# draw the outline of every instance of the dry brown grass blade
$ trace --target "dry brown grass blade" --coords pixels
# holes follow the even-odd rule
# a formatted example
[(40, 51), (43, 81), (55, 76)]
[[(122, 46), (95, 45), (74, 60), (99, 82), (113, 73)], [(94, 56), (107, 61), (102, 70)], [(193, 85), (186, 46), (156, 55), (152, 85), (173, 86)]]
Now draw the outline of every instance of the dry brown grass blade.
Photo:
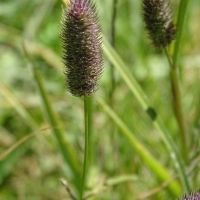
[(27, 135), (18, 141), (9, 148), (4, 152), (0, 155), (0, 161), (8, 155), (20, 145), (27, 140), (32, 137), (43, 131), (45, 131), (49, 129), (52, 129), (52, 127), (46, 127), (44, 128), (40, 129), (42, 130), (35, 131)]
[(172, 182), (178, 178), (178, 175), (175, 176), (169, 180), (163, 183), (158, 187), (152, 190), (147, 193), (136, 198), (136, 200), (144, 200), (149, 198), (155, 195), (159, 192), (165, 188)]

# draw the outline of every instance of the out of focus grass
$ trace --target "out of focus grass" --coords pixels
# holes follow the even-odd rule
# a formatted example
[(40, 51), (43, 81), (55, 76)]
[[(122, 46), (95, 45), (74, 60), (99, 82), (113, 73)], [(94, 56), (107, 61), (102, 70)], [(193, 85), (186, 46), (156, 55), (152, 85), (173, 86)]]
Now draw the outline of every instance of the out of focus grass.
[[(40, 101), (40, 96), (31, 71), (31, 66), (24, 53), (22, 46), (23, 39), (27, 40), (38, 71), (42, 78), (54, 109), (64, 127), (66, 139), (74, 149), (79, 161), (83, 163), (84, 133), (84, 127), (83, 100), (73, 97), (66, 90), (66, 83), (62, 71), (60, 39), (58, 34), (62, 1), (50, 0), (41, 1), (35, 0), (30, 1), (24, 0), (13, 1), (9, 0), (1, 0), (0, 5), (0, 154), (4, 152), (16, 142), (34, 131), (38, 131), (42, 126), (49, 126), (47, 117), (44, 113), (44, 109)], [(93, 162), (88, 181), (88, 191), (95, 189), (108, 180), (124, 180), (113, 187), (109, 187), (92, 198), (102, 200), (131, 200), (136, 199), (158, 187), (162, 184), (143, 162), (108, 116), (95, 100), (94, 103), (94, 118), (92, 142), (93, 146)], [(0, 200), (25, 200), (70, 199), (68, 193), (59, 181), (60, 177), (68, 180), (69, 173), (64, 164), (57, 142), (50, 129), (37, 134), (18, 147), (6, 157), (0, 161)], [(156, 109), (159, 113), (178, 147), (180, 146), (180, 140), (171, 102), (171, 94), (168, 74), (169, 68), (167, 61), (163, 54), (155, 50), (148, 39), (141, 20), (141, 0), (120, 0), (117, 9), (116, 34), (116, 50), (136, 78)], [(200, 40), (199, 34), (200, 30), (199, 18), (200, 14), (200, 0), (192, 0), (189, 5), (182, 43), (180, 59), (181, 71), (181, 79), (184, 107), (189, 128), (190, 150), (190, 165), (187, 170), (191, 188), (196, 189), (200, 184), (199, 157), (200, 137), (199, 139), (200, 127)], [(115, 71), (117, 84), (114, 94), (114, 101), (112, 108), (125, 123), (135, 136), (162, 165), (166, 167), (173, 177), (177, 175), (167, 150), (158, 133), (153, 127), (150, 120), (146, 115), (118, 73)], [(101, 0), (97, 1), (103, 33), (107, 39), (110, 39), (112, 8), (112, 1)], [(101, 97), (109, 105), (109, 91), (111, 87), (110, 74), (110, 64), (105, 56), (104, 73), (96, 95)], [(153, 200), (170, 199), (171, 197), (167, 190), (163, 189), (155, 195), (149, 198)], [(179, 1), (172, 1), (173, 12), (176, 17)], [(73, 185), (70, 186), (73, 193)]]

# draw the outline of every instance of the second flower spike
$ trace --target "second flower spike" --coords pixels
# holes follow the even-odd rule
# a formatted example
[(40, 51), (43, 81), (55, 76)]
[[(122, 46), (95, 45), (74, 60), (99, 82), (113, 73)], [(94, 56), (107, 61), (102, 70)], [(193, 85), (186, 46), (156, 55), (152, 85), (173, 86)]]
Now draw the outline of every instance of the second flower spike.
[(63, 62), (65, 66), (65, 72), (68, 89), (72, 95), (79, 97), (85, 97), (89, 96), (93, 93), (98, 89), (98, 85), (102, 74), (103, 65), (102, 50), (102, 39), (100, 35), (101, 31), (95, 5), (89, 0), (71, 0), (69, 4), (67, 9), (63, 9), (63, 14), (61, 24), (60, 37), (61, 37), (63, 52)]
[(149, 36), (152, 41), (154, 46), (158, 48), (165, 47), (171, 44), (175, 37), (176, 32), (175, 27), (172, 21), (171, 12), (171, 11), (168, 0), (142, 0), (143, 18), (147, 31), (148, 29)]

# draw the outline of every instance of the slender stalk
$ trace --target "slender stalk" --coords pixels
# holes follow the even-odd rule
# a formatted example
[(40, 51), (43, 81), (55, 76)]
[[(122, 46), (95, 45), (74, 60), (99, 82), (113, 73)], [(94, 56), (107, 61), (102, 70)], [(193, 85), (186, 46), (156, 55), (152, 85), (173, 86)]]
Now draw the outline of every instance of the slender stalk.
[(168, 62), (170, 66), (171, 69), (172, 67), (173, 64), (171, 63), (173, 62), (171, 58), (168, 53), (168, 50), (165, 48), (163, 48), (165, 54), (167, 58)]
[[(115, 26), (117, 11), (117, 6), (118, 0), (114, 0), (113, 3), (113, 11), (111, 23), (111, 44), (113, 47), (114, 49), (115, 45), (115, 34), (116, 30)], [(111, 79), (111, 84), (110, 99), (110, 105), (112, 106), (113, 101), (112, 103), (113, 94), (115, 89), (115, 80), (114, 67), (112, 63), (111, 65), (111, 72), (110, 70), (111, 75), (110, 73)]]
[(93, 125), (92, 119), (93, 121), (93, 95), (91, 95), (89, 99), (88, 97), (88, 132), (90, 133), (89, 136), (88, 140), (89, 142), (89, 147), (90, 151), (88, 152), (89, 154), (89, 161), (88, 165), (91, 166), (93, 164), (94, 160), (94, 147), (92, 139), (93, 138), (91, 134), (94, 132), (92, 131), (93, 127), (92, 125)]
[(85, 186), (87, 170), (88, 166), (89, 144), (89, 124), (88, 126), (89, 119), (88, 121), (89, 117), (89, 110), (88, 106), (89, 102), (89, 97), (85, 97), (87, 98), (84, 98), (84, 109), (85, 125), (85, 144), (84, 159), (84, 163), (82, 176), (82, 180), (80, 196), (80, 200), (84, 199), (83, 198), (84, 186)]
[(114, 0), (113, 3), (113, 11), (112, 20), (111, 25), (112, 23), (111, 28), (111, 44), (114, 48), (115, 44), (115, 32), (116, 28), (115, 30), (115, 25), (117, 13), (117, 6), (118, 0)]
[[(115, 44), (116, 28), (117, 10), (117, 8), (118, 0), (113, 0), (112, 3), (112, 10), (111, 27), (111, 44), (113, 48), (115, 48)], [(111, 80), (110, 86), (111, 84), (110, 93), (110, 100), (109, 104), (111, 108), (114, 108), (115, 103), (114, 98), (114, 96), (116, 85), (115, 69), (112, 63), (110, 61), (110, 82)], [(115, 127), (112, 120), (108, 123), (110, 123), (110, 130), (111, 134), (109, 139), (112, 144), (113, 142), (113, 149), (114, 151), (117, 150), (118, 146), (118, 142), (116, 140), (116, 134), (117, 130), (116, 125)], [(117, 159), (115, 155), (113, 158), (114, 163), (117, 162)], [(112, 167), (114, 167), (113, 165)]]
[(178, 68), (176, 68), (174, 67), (170, 58), (168, 52), (166, 48), (164, 48), (164, 52), (165, 52), (167, 58), (170, 65), (170, 75), (171, 87), (173, 99), (173, 104), (174, 110), (178, 124), (180, 132), (181, 138), (181, 147), (185, 162), (186, 164), (188, 161), (188, 146), (187, 133), (187, 129), (185, 117), (183, 109), (182, 101), (181, 96), (181, 92), (179, 79), (178, 74)]
[(181, 41), (183, 30), (186, 14), (188, 4), (189, 0), (181, 0), (179, 7), (177, 23), (177, 30), (178, 30), (177, 32), (175, 45), (174, 49), (173, 58), (173, 64), (174, 68), (177, 68), (178, 58), (179, 52)]
[(180, 131), (182, 140), (182, 150), (186, 164), (188, 161), (188, 146), (187, 133), (187, 129), (185, 117), (184, 113), (183, 108), (181, 97), (181, 93), (179, 80), (178, 75), (178, 69), (173, 67), (171, 67), (171, 71), (170, 74), (172, 93), (173, 97), (174, 109), (179, 126)]

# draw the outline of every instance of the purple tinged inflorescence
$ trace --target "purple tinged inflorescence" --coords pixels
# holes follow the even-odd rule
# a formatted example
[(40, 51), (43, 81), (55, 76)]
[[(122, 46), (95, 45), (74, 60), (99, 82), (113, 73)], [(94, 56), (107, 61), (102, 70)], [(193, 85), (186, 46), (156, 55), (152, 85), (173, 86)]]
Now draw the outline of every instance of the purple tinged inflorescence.
[(171, 11), (168, 0), (142, 0), (143, 11), (142, 13), (146, 28), (148, 30), (149, 36), (152, 41), (154, 46), (158, 48), (165, 47), (171, 44), (175, 37), (176, 31), (175, 27), (172, 21), (171, 12)]
[(77, 97), (85, 97), (89, 96), (97, 90), (100, 79), (102, 75), (103, 66), (102, 47), (101, 29), (99, 25), (99, 20), (98, 15), (95, 4), (90, 1), (92, 0), (71, 0), (67, 8), (65, 10), (63, 7), (63, 13), (61, 23), (60, 36), (62, 44), (63, 52), (63, 61), (65, 68), (65, 72), (68, 90), (72, 93), (71, 94)]
[(194, 193), (189, 194), (191, 195), (185, 195), (181, 198), (177, 199), (180, 200), (200, 200), (200, 190), (199, 190)]

